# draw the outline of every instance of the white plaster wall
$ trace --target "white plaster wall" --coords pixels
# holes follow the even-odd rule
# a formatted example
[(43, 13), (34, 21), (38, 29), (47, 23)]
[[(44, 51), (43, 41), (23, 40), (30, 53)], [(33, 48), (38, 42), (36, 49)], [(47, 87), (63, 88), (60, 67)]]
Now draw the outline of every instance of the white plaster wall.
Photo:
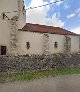
[[(37, 33), (33, 32), (35, 33), (31, 32), (26, 32), (18, 31), (18, 41), (19, 45), (18, 43), (19, 48), (18, 46), (19, 50), (18, 48), (19, 54), (23, 55), (28, 54), (43, 54), (43, 43), (44, 45), (43, 38), (43, 34)], [(64, 51), (64, 44), (65, 36), (64, 35), (54, 34), (49, 34), (49, 52), (50, 54), (57, 53), (63, 53)], [(79, 52), (79, 36), (68, 36), (71, 37), (71, 52)], [(30, 42), (30, 48), (28, 51), (26, 47), (26, 42)], [(54, 46), (55, 42), (58, 42), (58, 46), (56, 49)]]
[[(25, 0), (0, 0), (0, 17), (3, 12), (7, 15), (8, 18), (9, 16), (9, 19), (13, 18), (14, 16), (18, 16), (19, 18), (18, 25), (18, 29), (22, 29), (23, 25), (24, 27), (26, 23), (26, 10), (23, 11), (24, 2), (23, 1)], [(19, 12), (12, 12), (14, 11), (18, 11)], [(6, 13), (6, 12), (10, 12), (11, 13)], [(19, 11), (19, 10), (20, 10), (21, 11)]]
[[(49, 52), (50, 54), (57, 53), (64, 52), (64, 35), (53, 34), (49, 34)], [(56, 41), (58, 43), (58, 47), (56, 48), (55, 49), (54, 45)]]
[[(65, 35), (51, 34), (49, 34), (49, 51), (52, 55), (52, 53), (57, 53), (64, 52), (64, 39)], [(71, 52), (74, 53), (75, 52), (79, 52), (79, 36), (73, 36), (69, 35), (68, 37), (72, 38), (71, 39)], [(55, 42), (58, 42), (58, 48), (55, 48), (54, 45)]]
[(1, 16), (2, 12), (12, 12), (10, 13), (5, 13), (9, 18), (13, 18), (11, 17), (18, 15), (18, 13), (14, 12), (11, 11), (18, 11), (18, 0), (0, 0), (0, 14)]
[(19, 25), (18, 23), (18, 29), (22, 29), (26, 24), (26, 19), (25, 14), (27, 13), (22, 14), (24, 13), (20, 13), (19, 22), (18, 21)]
[[(19, 38), (18, 42), (19, 44), (18, 43), (19, 47), (18, 46), (19, 49), (18, 50), (19, 54), (23, 55), (28, 54), (43, 54), (43, 34), (30, 32), (25, 32), (19, 31), (18, 34), (18, 40)], [(28, 51), (26, 47), (26, 42), (30, 42), (30, 48)]]
[(79, 36), (69, 36), (71, 39), (71, 52), (79, 52)]
[(8, 21), (6, 17), (3, 21), (0, 17), (0, 45), (5, 46), (7, 46), (7, 53), (11, 53), (9, 52), (10, 46), (10, 32), (9, 23), (9, 19)]
[(25, 7), (23, 11), (23, 7), (26, 6), (24, 4), (24, 0), (20, 0), (19, 4), (19, 8), (21, 9), (18, 9), (22, 11), (19, 11), (19, 29), (21, 29), (25, 26), (26, 22), (26, 12)]

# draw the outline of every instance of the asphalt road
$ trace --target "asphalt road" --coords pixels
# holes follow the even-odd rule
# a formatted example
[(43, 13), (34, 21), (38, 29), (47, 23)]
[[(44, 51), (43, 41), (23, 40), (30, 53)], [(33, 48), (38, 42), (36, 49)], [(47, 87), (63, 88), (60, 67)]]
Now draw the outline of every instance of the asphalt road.
[(21, 81), (16, 82), (1, 84), (0, 85), (0, 92), (80, 92), (80, 75), (66, 75), (68, 76), (63, 76), (52, 78), (53, 77), (45, 78), (41, 79), (28, 82), (29, 81), (19, 82)]

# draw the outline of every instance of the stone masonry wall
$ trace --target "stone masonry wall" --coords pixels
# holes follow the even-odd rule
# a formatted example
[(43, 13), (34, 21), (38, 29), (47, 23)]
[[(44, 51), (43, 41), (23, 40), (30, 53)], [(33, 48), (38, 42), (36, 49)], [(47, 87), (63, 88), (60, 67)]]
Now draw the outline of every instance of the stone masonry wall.
[(44, 54), (47, 55), (49, 54), (49, 36), (46, 32), (43, 37), (43, 45), (44, 43), (43, 48)]
[(0, 56), (0, 72), (27, 72), (32, 71), (45, 70), (58, 69), (58, 70), (62, 69), (66, 67), (73, 67), (78, 66), (79, 68), (80, 64), (80, 54), (56, 54), (52, 55), (45, 55), (47, 56), (43, 55), (38, 55), (24, 56)]
[(15, 16), (11, 19), (11, 23), (10, 21), (11, 25), (11, 29), (10, 38), (10, 51), (12, 55), (17, 55), (18, 51), (17, 53), (17, 48), (18, 38), (17, 40), (18, 28), (17, 24), (18, 22), (18, 18), (19, 17)]

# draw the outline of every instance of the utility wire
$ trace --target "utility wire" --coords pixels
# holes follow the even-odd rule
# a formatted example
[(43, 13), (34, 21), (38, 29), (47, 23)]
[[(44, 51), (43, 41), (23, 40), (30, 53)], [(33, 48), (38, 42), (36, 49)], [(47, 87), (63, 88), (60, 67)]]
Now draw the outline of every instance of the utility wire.
[[(46, 6), (51, 5), (51, 4), (63, 1), (65, 0), (60, 0), (58, 1), (57, 1), (46, 4), (35, 7), (30, 7), (24, 10), (26, 10), (33, 9)], [(13, 11), (11, 12), (3, 12), (6, 13), (10, 13), (15, 12), (15, 13), (19, 11)], [(21, 11), (23, 10), (18, 10)]]
[(51, 4), (63, 1), (64, 0), (61, 0), (57, 1), (50, 3), (39, 6), (35, 7), (30, 7), (25, 10), (33, 9), (45, 6), (51, 5)]

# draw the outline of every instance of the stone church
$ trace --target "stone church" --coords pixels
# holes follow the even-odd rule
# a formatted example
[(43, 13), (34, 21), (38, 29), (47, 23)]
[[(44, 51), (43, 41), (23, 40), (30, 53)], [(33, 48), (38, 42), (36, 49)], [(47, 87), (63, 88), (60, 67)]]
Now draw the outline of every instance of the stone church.
[(48, 26), (44, 25), (34, 24), (26, 23), (26, 12), (24, 2), (24, 0), (0, 0), (0, 54), (3, 55), (19, 55), (36, 54), (45, 54), (62, 53), (67, 53), (65, 52), (75, 53), (80, 51), (80, 36), (67, 30), (57, 27)]

